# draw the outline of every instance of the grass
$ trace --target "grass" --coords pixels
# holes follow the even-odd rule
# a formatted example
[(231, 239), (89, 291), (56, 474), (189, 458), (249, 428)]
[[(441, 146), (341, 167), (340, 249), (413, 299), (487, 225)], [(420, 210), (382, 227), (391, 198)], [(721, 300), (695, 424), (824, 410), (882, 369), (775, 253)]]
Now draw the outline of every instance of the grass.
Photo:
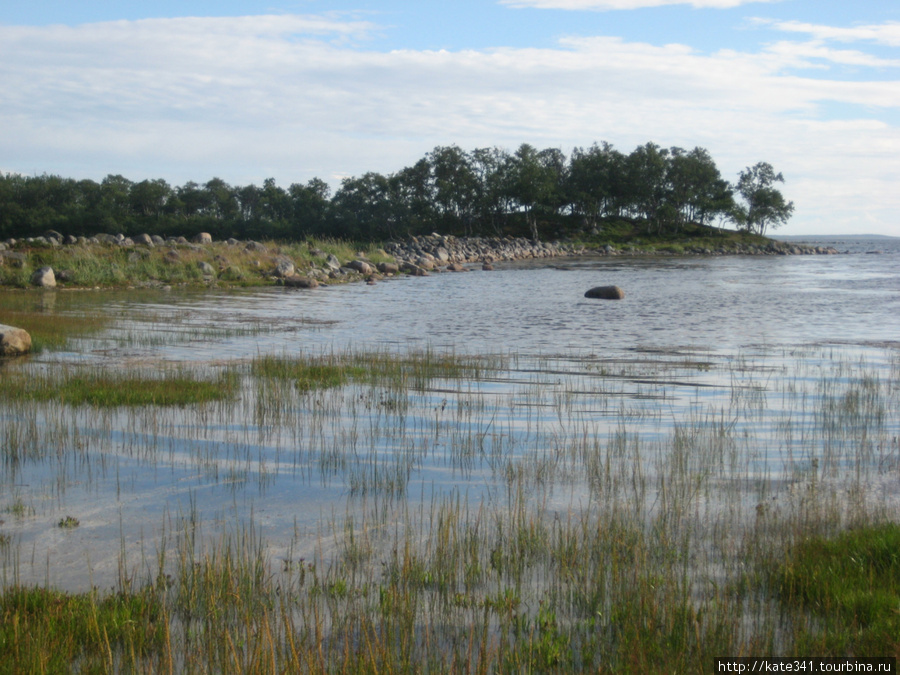
[[(5, 370), (0, 393), (4, 452), (45, 460), (42, 475), (24, 462), (0, 465), (5, 484), (16, 484), (17, 504), (34, 503), (41, 517), (15, 524), (49, 528), (66, 514), (70, 492), (102, 495), (108, 483), (127, 496), (129, 482), (169, 473), (175, 491), (192, 485), (189, 510), (142, 527), (140, 548), (130, 546), (137, 532), (124, 526), (116, 585), (72, 594), (14, 584), (5, 589), (2, 654), (20, 654), (30, 670), (233, 672), (536, 672), (700, 673), (721, 655), (892, 655), (896, 653), (900, 532), (896, 508), (877, 486), (895, 484), (898, 467), (896, 358), (889, 348), (884, 368), (825, 347), (752, 357), (649, 354), (619, 362), (551, 356), (474, 357), (439, 352), (344, 351), (329, 354), (264, 356), (217, 370), (113, 371), (90, 368), (25, 369), (40, 395), (28, 394), (16, 370)], [(71, 393), (93, 377), (98, 391), (145, 389), (171, 378), (175, 391), (203, 382), (226, 394), (210, 406), (150, 398), (110, 404)], [(44, 564), (43, 551), (15, 537), (0, 549), (5, 579), (35, 578)], [(71, 631), (54, 663), (39, 661), (38, 642), (53, 645)], [(84, 526), (63, 536), (72, 541), (89, 534)], [(28, 593), (51, 600), (12, 601)]]
[(338, 387), (352, 381), (391, 387), (395, 389), (422, 388), (435, 379), (445, 379), (480, 378), (487, 370), (496, 368), (499, 361), (495, 359), (462, 358), (451, 355), (439, 355), (429, 352), (412, 352), (402, 355), (376, 351), (323, 356), (285, 356), (265, 355), (255, 358), (251, 365), (251, 374), (262, 380), (291, 380), (300, 391)]
[(226, 372), (215, 378), (201, 378), (191, 373), (178, 370), (151, 376), (140, 372), (124, 371), (119, 372), (102, 369), (64, 369), (62, 373), (48, 372), (33, 376), (22, 372), (10, 372), (0, 382), (0, 395), (8, 401), (57, 402), (74, 406), (87, 405), (96, 407), (141, 406), (184, 406), (226, 400), (235, 396), (239, 388), (239, 379), (234, 372)]
[[(360, 244), (326, 239), (299, 243), (263, 242), (266, 250), (248, 250), (243, 243), (231, 246), (221, 242), (199, 246), (170, 243), (152, 248), (141, 246), (126, 247), (104, 244), (45, 247), (17, 248), (26, 257), (21, 265), (0, 265), (0, 286), (28, 289), (33, 271), (44, 266), (52, 267), (59, 278), (61, 271), (66, 274), (56, 282), (60, 288), (110, 288), (175, 285), (196, 286), (222, 285), (233, 286), (271, 285), (277, 261), (282, 257), (291, 258), (301, 275), (315, 270), (326, 271), (325, 261), (328, 254), (333, 254), (343, 263), (362, 256), (375, 263), (393, 260), (374, 244)], [(205, 274), (201, 267), (204, 262), (214, 270), (213, 275)], [(340, 282), (340, 277), (331, 282)]]
[(4, 589), (0, 601), (0, 673), (109, 672), (143, 669), (159, 662), (159, 654), (165, 651), (166, 624), (162, 606), (151, 592), (100, 595), (95, 593), (70, 594), (50, 589), (14, 587)]
[(782, 604), (798, 613), (794, 639), (802, 653), (842, 656), (847, 654), (900, 656), (900, 523), (886, 523), (878, 525), (851, 529), (832, 537), (817, 536), (802, 540), (790, 549), (772, 572), (772, 584)]

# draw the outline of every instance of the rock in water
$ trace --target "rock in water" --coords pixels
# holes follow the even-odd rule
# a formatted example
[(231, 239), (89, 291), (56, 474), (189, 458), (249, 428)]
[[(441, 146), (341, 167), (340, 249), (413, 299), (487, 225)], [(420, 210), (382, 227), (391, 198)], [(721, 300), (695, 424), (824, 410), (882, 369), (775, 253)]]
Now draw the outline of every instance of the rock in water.
[(28, 332), (22, 329), (0, 324), (0, 356), (18, 356), (30, 352), (32, 347), (32, 341)]
[(623, 299), (625, 295), (624, 291), (617, 286), (599, 286), (591, 289), (586, 292), (584, 297), (600, 299)]

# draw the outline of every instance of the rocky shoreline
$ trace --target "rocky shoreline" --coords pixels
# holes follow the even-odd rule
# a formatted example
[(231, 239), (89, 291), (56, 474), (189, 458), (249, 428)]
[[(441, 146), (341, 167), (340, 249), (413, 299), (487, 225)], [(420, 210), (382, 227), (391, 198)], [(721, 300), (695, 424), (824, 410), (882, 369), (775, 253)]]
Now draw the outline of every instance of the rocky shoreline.
[[(123, 250), (125, 264), (137, 265), (154, 255), (167, 265), (192, 265), (192, 281), (199, 284), (232, 283), (276, 284), (296, 288), (314, 288), (321, 284), (365, 279), (372, 282), (384, 277), (402, 274), (421, 276), (443, 271), (467, 271), (477, 265), (488, 271), (498, 262), (583, 256), (750, 255), (831, 255), (839, 252), (831, 247), (817, 247), (771, 241), (764, 245), (729, 242), (714, 249), (689, 245), (675, 249), (665, 247), (644, 249), (635, 246), (591, 248), (572, 242), (537, 242), (523, 238), (503, 237), (459, 237), (437, 234), (418, 236), (388, 243), (374, 255), (358, 252), (340, 258), (319, 248), (314, 243), (285, 245), (232, 239), (216, 243), (208, 233), (202, 233), (189, 240), (184, 237), (162, 237), (144, 234), (133, 237), (121, 235), (100, 234), (87, 238), (50, 231), (38, 237), (0, 242), (0, 265), (29, 270), (29, 286), (53, 289), (60, 282), (76, 287), (85, 285), (72, 270), (46, 264), (42, 252), (102, 248)], [(126, 281), (125, 286), (166, 286), (162, 281), (134, 279)]]

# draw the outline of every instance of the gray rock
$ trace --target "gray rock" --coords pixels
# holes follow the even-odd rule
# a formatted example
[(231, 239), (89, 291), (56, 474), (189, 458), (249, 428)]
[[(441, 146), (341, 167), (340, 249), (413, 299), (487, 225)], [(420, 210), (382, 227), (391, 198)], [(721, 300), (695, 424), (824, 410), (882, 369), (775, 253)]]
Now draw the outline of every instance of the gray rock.
[(54, 272), (52, 268), (48, 266), (44, 266), (34, 272), (31, 277), (31, 281), (32, 285), (43, 288), (56, 288), (56, 280)]
[(151, 237), (147, 234), (139, 234), (133, 238), (133, 243), (138, 245), (153, 246), (155, 245)]
[(288, 287), (312, 289), (319, 286), (318, 282), (314, 279), (297, 275), (286, 277), (283, 280), (284, 285)]
[(347, 263), (346, 267), (359, 273), (365, 275), (371, 274), (375, 271), (370, 264), (364, 261), (360, 260), (355, 260)]
[(31, 335), (26, 331), (22, 329), (10, 326), (0, 324), (0, 356), (15, 356), (25, 354), (31, 351), (32, 345)]
[(399, 267), (396, 263), (381, 262), (376, 265), (377, 270), (383, 274), (395, 274), (399, 273)]
[(197, 265), (200, 269), (202, 274), (205, 276), (215, 276), (216, 272), (215, 268), (207, 262), (203, 261), (198, 261)]
[(294, 276), (296, 271), (294, 263), (286, 257), (281, 256), (276, 259), (275, 276), (281, 278), (285, 278)]
[(265, 245), (255, 241), (249, 241), (245, 246), (245, 250), (257, 252), (267, 252)]
[(328, 254), (326, 261), (326, 265), (332, 270), (336, 271), (341, 268), (341, 264), (339, 259), (333, 254)]
[(601, 299), (623, 299), (625, 295), (624, 291), (617, 286), (600, 286), (589, 289), (583, 297)]
[(193, 240), (194, 243), (205, 244), (212, 244), (212, 238), (211, 234), (204, 232), (196, 234)]

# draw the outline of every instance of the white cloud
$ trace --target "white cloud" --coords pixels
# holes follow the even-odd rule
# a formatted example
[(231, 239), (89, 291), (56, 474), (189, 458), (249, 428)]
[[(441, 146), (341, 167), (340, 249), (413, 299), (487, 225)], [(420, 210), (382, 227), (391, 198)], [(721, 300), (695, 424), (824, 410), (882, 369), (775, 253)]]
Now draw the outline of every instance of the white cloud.
[(629, 10), (675, 5), (689, 5), (696, 9), (728, 9), (751, 3), (760, 3), (777, 2), (781, 0), (501, 0), (501, 4), (516, 8), (527, 8), (593, 11)]
[(882, 45), (894, 47), (900, 46), (900, 22), (886, 22), (881, 24), (856, 26), (849, 28), (827, 26), (794, 21), (775, 21), (763, 19), (756, 19), (758, 23), (767, 24), (780, 31), (807, 34), (820, 41), (830, 41), (850, 42), (867, 41)]
[[(467, 149), (493, 145), (512, 148), (523, 142), (565, 150), (607, 139), (625, 152), (646, 141), (709, 149), (728, 179), (745, 166), (766, 159), (786, 174), (786, 195), (798, 204), (795, 226), (822, 230), (826, 215), (828, 228), (850, 229), (856, 213), (879, 204), (884, 228), (895, 228), (900, 198), (891, 196), (900, 177), (895, 159), (900, 143), (898, 129), (873, 113), (860, 113), (860, 119), (828, 120), (822, 102), (896, 112), (900, 105), (897, 82), (838, 80), (787, 75), (796, 65), (823, 60), (851, 62), (861, 68), (880, 64), (863, 53), (785, 42), (758, 53), (722, 52), (705, 55), (683, 45), (656, 46), (603, 37), (564, 40), (556, 48), (381, 52), (363, 49), (366, 37), (379, 28), (358, 20), (284, 16), (226, 19), (174, 19), (96, 24), (73, 27), (21, 28), (0, 26), (0, 81), (2, 85), (0, 155), (10, 170), (99, 178), (108, 173), (122, 173), (132, 178), (163, 177), (174, 183), (218, 177), (240, 185), (274, 176), (281, 184), (373, 171), (392, 172), (415, 161), (437, 144), (455, 143)], [(853, 192), (845, 192), (851, 175)]]

